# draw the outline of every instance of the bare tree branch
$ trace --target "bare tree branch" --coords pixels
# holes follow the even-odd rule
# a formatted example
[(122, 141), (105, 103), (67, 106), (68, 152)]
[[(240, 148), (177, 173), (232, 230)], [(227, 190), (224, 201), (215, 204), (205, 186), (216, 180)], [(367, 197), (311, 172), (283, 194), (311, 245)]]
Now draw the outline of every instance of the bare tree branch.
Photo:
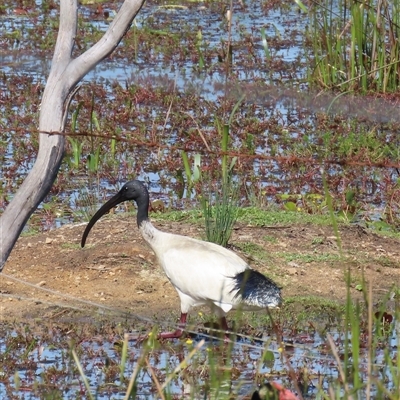
[[(60, 0), (60, 25), (50, 73), (42, 99), (39, 126), (39, 132), (63, 132), (66, 113), (77, 84), (91, 69), (114, 50), (121, 40), (144, 3), (144, 0), (126, 0), (107, 31), (97, 43), (76, 59), (71, 59), (74, 46), (77, 27), (77, 0)], [(57, 175), (64, 154), (65, 140), (64, 135), (51, 135), (40, 133), (39, 138), (39, 149), (37, 158), (29, 174), (0, 218), (0, 272), (4, 265), (22, 230), (30, 216), (49, 192)]]
[[(120, 10), (101, 39), (89, 49), (69, 64), (68, 69), (68, 73), (72, 82), (76, 80), (78, 82), (93, 68), (103, 59), (113, 52), (119, 43), (127, 30), (129, 29), (134, 17), (140, 10), (145, 0), (125, 0)], [(132, 10), (136, 10), (133, 16), (132, 18)], [(125, 30), (120, 30), (126, 26)]]

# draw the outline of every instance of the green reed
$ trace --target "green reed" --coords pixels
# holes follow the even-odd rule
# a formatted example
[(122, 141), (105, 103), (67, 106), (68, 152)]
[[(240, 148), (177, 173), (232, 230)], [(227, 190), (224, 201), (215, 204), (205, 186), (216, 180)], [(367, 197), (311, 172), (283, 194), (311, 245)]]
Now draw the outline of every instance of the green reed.
[[(367, 399), (398, 399), (400, 395), (400, 362), (399, 357), (393, 358), (393, 351), (392, 338), (397, 337), (396, 347), (400, 345), (400, 337), (395, 322), (399, 317), (399, 305), (397, 300), (393, 308), (392, 300), (398, 297), (399, 288), (395, 286), (377, 303), (372, 294), (372, 283), (367, 284), (367, 271), (362, 270), (362, 282), (356, 289), (363, 292), (363, 302), (353, 300), (351, 292), (352, 284), (352, 272), (349, 266), (343, 273), (347, 291), (342, 334), (336, 342), (328, 334), (328, 341), (331, 352), (337, 362), (338, 378), (331, 382), (327, 391), (321, 387), (316, 398), (333, 400), (346, 399), (350, 400)], [(338, 245), (339, 255), (343, 258), (342, 242), (330, 195), (325, 173), (321, 171), (325, 195), (327, 199), (327, 206), (330, 212), (331, 221)], [(388, 382), (392, 383), (391, 388), (386, 387)], [(383, 357), (377, 362), (383, 350)]]
[(370, 91), (389, 92), (397, 90), (400, 76), (399, 42), (397, 39), (400, 34), (400, 4), (399, 0), (390, 1), (382, 0), (377, 2), (370, 0), (359, 1), (355, 0), (346, 1), (340, 0), (336, 3), (331, 0), (325, 0), (321, 3), (317, 3), (308, 9), (310, 25), (306, 33), (306, 39), (311, 45), (312, 50), (309, 55), (310, 61), (307, 73), (309, 82), (316, 85), (331, 89), (338, 89), (342, 91), (358, 91), (365, 92)]

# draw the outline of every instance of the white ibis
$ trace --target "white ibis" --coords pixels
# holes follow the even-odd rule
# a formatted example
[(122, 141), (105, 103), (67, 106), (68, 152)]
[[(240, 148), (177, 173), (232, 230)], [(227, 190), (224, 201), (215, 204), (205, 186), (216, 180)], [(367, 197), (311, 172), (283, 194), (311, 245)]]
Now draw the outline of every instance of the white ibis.
[(149, 203), (149, 193), (143, 183), (138, 180), (133, 180), (126, 183), (119, 192), (103, 205), (95, 214), (89, 222), (82, 236), (81, 246), (84, 247), (89, 232), (98, 219), (112, 208), (123, 201), (132, 200), (137, 203), (137, 224), (140, 232), (145, 241), (150, 245), (169, 280), (177, 291), (181, 304), (181, 314), (178, 328), (173, 332), (160, 333), (159, 338), (178, 338), (182, 335), (189, 311), (193, 306), (206, 305), (211, 307), (221, 319), (221, 324), (224, 331), (228, 330), (225, 316), (231, 309), (256, 310), (279, 307), (282, 301), (280, 289), (273, 281), (262, 274), (250, 268), (248, 264), (232, 251), (216, 244), (199, 240), (184, 236), (161, 231), (155, 228), (149, 219), (148, 213)]

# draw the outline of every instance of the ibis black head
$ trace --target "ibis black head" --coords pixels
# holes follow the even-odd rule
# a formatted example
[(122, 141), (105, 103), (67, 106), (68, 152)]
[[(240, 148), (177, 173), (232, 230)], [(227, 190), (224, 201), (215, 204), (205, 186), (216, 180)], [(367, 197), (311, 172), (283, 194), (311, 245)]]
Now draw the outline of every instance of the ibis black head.
[(138, 212), (137, 217), (138, 225), (148, 218), (149, 195), (147, 189), (141, 181), (137, 180), (133, 180), (128, 182), (122, 187), (120, 191), (104, 204), (94, 215), (89, 222), (83, 234), (81, 241), (81, 247), (85, 246), (86, 239), (91, 229), (100, 218), (111, 209), (122, 202), (132, 200), (136, 202), (138, 207)]

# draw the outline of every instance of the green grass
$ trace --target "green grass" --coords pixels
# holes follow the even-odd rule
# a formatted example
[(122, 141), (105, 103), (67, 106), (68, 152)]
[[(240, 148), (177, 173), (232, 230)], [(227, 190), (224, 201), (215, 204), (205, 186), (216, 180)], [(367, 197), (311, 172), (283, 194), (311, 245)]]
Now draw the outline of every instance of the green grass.
[[(330, 224), (330, 219), (329, 215), (322, 215), (318, 214), (314, 215), (301, 212), (295, 212), (280, 210), (266, 210), (255, 207), (247, 207), (243, 208), (239, 208), (237, 222), (253, 226), (289, 226), (295, 224), (303, 224), (307, 223), (326, 226)], [(152, 214), (154, 220), (179, 222), (184, 221), (190, 223), (202, 223), (203, 215), (199, 209), (191, 209), (193, 210), (176, 211), (176, 210), (163, 213)], [(341, 221), (339, 217), (337, 221)]]
[(27, 237), (34, 236), (40, 233), (40, 230), (35, 227), (28, 225), (27, 225), (25, 229), (22, 231), (20, 236), (23, 237)]
[(397, 269), (400, 268), (400, 265), (394, 261), (389, 258), (385, 256), (381, 256), (381, 257), (374, 258), (374, 259), (378, 265), (380, 265), (384, 267), (395, 268)]
[(313, 239), (311, 243), (313, 245), (319, 245), (324, 243), (325, 239), (324, 237), (317, 237), (313, 238)]
[(80, 249), (81, 247), (79, 243), (72, 243), (66, 242), (62, 242), (61, 244), (61, 248), (66, 249)]
[(251, 242), (246, 242), (240, 242), (236, 243), (236, 246), (242, 250), (242, 251), (248, 255), (255, 257), (258, 259), (263, 260), (267, 259), (269, 256), (268, 252), (264, 249), (264, 247), (258, 244)]
[(293, 261), (297, 261), (305, 263), (317, 262), (330, 263), (344, 261), (342, 257), (338, 254), (322, 253), (319, 252), (303, 254), (297, 253), (299, 252), (293, 253), (286, 252), (281, 254), (281, 257), (285, 259), (285, 261), (289, 262)]
[(270, 243), (275, 244), (278, 242), (277, 238), (275, 236), (267, 235), (263, 237), (264, 240)]
[(284, 306), (282, 310), (282, 314), (281, 319), (289, 322), (300, 329), (307, 327), (311, 321), (318, 322), (330, 322), (337, 325), (341, 319), (345, 308), (345, 306), (342, 302), (324, 297), (313, 296), (291, 296), (285, 297)]
[(239, 222), (254, 226), (274, 226), (278, 225), (289, 226), (293, 224), (303, 224), (307, 223), (319, 225), (330, 225), (331, 221), (329, 215), (317, 214), (311, 214), (300, 212), (296, 212), (280, 210), (264, 210), (253, 207), (249, 207), (240, 209), (238, 219)]

